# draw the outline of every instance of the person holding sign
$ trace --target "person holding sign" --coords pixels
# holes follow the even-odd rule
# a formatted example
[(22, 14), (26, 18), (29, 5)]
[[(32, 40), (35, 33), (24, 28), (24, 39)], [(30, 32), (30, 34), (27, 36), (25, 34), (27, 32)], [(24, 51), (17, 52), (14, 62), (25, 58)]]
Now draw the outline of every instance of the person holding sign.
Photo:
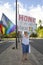
[(23, 61), (28, 59), (27, 56), (27, 55), (29, 51), (29, 37), (27, 32), (24, 32), (24, 36), (23, 36), (21, 41), (22, 43), (22, 48), (23, 58), (22, 59)]

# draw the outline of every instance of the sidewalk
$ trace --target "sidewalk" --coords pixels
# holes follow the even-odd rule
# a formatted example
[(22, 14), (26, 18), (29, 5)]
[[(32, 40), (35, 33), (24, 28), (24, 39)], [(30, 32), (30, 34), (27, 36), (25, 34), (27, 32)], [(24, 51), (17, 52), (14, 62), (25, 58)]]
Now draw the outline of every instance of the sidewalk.
[(34, 48), (32, 46), (31, 48), (33, 49), (31, 50), (33, 54), (36, 58), (36, 60), (41, 64), (39, 65), (43, 65), (43, 54), (42, 54)]
[[(32, 51), (28, 56), (28, 61), (22, 62), (22, 52), (21, 45), (22, 44), (18, 43), (18, 49), (13, 49), (11, 48), (15, 46), (15, 42), (13, 45), (8, 48), (2, 53), (0, 55), (0, 65), (41, 65), (37, 60), (34, 54), (33, 53)], [(32, 46), (31, 49), (33, 50)]]

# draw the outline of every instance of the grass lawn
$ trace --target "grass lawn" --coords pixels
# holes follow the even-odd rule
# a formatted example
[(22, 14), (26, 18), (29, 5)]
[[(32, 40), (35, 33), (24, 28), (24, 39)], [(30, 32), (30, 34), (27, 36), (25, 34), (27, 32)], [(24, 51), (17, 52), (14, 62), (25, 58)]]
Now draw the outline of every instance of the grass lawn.
[(15, 40), (17, 38), (2, 38), (2, 40)]

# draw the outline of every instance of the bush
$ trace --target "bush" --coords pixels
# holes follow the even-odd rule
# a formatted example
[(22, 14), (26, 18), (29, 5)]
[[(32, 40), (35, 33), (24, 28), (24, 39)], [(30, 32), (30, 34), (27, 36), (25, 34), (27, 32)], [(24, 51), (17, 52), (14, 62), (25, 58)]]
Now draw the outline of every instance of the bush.
[(32, 37), (37, 37), (38, 36), (36, 32), (36, 34), (34, 33), (33, 33), (29, 36)]

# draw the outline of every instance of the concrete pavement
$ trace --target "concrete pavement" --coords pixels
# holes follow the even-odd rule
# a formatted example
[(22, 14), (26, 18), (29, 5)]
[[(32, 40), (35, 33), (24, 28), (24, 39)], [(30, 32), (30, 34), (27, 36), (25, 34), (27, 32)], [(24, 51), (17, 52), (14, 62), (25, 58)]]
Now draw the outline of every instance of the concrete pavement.
[(35, 56), (36, 60), (41, 64), (39, 65), (43, 65), (43, 54), (42, 54), (34, 48), (32, 46), (31, 49), (32, 47), (31, 51), (33, 51), (31, 53)]
[[(11, 49), (15, 46), (15, 42), (14, 44), (7, 48), (4, 52), (0, 54), (0, 65), (42, 65), (37, 59), (35, 55), (34, 56), (35, 52), (35, 50), (31, 45), (31, 52), (32, 53), (28, 54), (28, 61), (22, 62), (22, 50), (21, 45), (22, 44), (18, 43), (18, 49)], [(37, 55), (37, 52), (36, 53)]]

